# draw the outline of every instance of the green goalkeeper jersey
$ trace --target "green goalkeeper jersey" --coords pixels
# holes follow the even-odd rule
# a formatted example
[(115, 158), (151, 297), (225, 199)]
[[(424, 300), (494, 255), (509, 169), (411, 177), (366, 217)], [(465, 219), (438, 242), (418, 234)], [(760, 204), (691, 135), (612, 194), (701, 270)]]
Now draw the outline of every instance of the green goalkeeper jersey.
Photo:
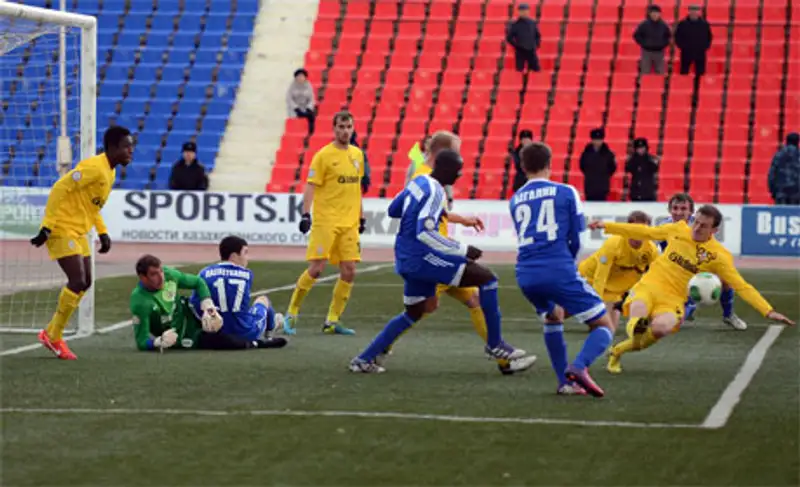
[(204, 280), (195, 275), (183, 273), (174, 268), (164, 267), (164, 284), (160, 290), (153, 291), (146, 288), (140, 283), (131, 293), (130, 306), (136, 343), (138, 350), (154, 350), (154, 339), (170, 328), (176, 331), (178, 339), (173, 348), (197, 348), (202, 327), (190, 308), (187, 298), (178, 294), (179, 289), (195, 290), (201, 300), (210, 297), (209, 289)]

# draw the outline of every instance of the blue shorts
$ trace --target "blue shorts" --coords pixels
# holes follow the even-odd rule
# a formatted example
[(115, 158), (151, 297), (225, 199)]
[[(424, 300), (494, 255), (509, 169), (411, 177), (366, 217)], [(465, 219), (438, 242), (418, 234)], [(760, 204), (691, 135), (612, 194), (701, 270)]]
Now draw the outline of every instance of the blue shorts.
[[(271, 331), (274, 327), (274, 320), (269, 320), (269, 307), (261, 303), (255, 303), (249, 310), (236, 313), (220, 313), (223, 319), (223, 326), (220, 333), (236, 336), (251, 341), (257, 340), (263, 335), (265, 331)], [(192, 309), (196, 318), (201, 319), (202, 313), (199, 309), (193, 306)]]
[(527, 273), (517, 273), (517, 282), (523, 294), (541, 316), (551, 313), (557, 305), (561, 307), (571, 316), (584, 323), (592, 322), (606, 314), (606, 307), (602, 300), (591, 286), (576, 272), (559, 273), (545, 272)]
[(453, 256), (430, 252), (412, 263), (398, 262), (396, 266), (397, 271), (404, 280), (404, 305), (414, 305), (436, 295), (436, 288), (439, 283), (454, 286), (459, 285), (467, 263), (466, 258), (461, 256)]

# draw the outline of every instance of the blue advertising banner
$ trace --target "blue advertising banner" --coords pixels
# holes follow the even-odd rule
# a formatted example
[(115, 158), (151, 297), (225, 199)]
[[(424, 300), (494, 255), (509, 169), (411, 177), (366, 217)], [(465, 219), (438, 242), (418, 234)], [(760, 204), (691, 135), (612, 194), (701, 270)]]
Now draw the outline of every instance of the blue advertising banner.
[(742, 255), (781, 256), (789, 256), (796, 257), (800, 256), (800, 206), (744, 206), (742, 212), (742, 234), (741, 245)]

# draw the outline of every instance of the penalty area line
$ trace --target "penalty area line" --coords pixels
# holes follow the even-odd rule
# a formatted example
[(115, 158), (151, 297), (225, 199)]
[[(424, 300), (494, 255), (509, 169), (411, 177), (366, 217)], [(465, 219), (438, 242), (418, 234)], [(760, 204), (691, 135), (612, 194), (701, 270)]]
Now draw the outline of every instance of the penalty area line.
[[(96, 334), (107, 334), (127, 327), (132, 324), (132, 320), (126, 320), (108, 326), (99, 328), (92, 334), (78, 334), (63, 337), (65, 341), (69, 341), (82, 339), (90, 337)], [(40, 343), (33, 344), (16, 347), (6, 350), (0, 352), (0, 357), (18, 354), (42, 348)], [(252, 292), (251, 296), (256, 297), (268, 294), (268, 293), (292, 290), (296, 287), (296, 283), (286, 285)], [(390, 263), (384, 263), (369, 266), (357, 269), (357, 274), (368, 273), (394, 266)], [(316, 282), (326, 282), (338, 279), (338, 274), (334, 274), (319, 278)]]
[(415, 413), (320, 410), (218, 410), (166, 409), (105, 408), (20, 408), (9, 407), (0, 409), (0, 414), (61, 415), (129, 415), (133, 416), (150, 415), (198, 416), (203, 417), (312, 417), (353, 418), (389, 420), (427, 421), (458, 423), (479, 423), (531, 425), (547, 425), (657, 429), (696, 429), (701, 427), (696, 424), (629, 422), (626, 421), (578, 420), (548, 418), (510, 417), (482, 417)]
[(759, 340), (750, 351), (741, 367), (733, 379), (725, 389), (717, 402), (712, 408), (700, 427), (706, 429), (718, 429), (724, 427), (741, 399), (742, 395), (762, 365), (768, 351), (777, 339), (785, 327), (778, 325), (770, 325)]

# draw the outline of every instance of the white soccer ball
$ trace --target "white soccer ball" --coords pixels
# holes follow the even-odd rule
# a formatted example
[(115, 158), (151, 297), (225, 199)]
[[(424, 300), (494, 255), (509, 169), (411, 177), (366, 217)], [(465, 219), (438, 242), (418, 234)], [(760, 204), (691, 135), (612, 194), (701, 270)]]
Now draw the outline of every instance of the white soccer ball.
[(714, 274), (707, 272), (701, 272), (692, 277), (688, 286), (688, 293), (690, 297), (695, 303), (705, 305), (713, 305), (719, 301), (722, 289), (722, 284), (719, 278)]

